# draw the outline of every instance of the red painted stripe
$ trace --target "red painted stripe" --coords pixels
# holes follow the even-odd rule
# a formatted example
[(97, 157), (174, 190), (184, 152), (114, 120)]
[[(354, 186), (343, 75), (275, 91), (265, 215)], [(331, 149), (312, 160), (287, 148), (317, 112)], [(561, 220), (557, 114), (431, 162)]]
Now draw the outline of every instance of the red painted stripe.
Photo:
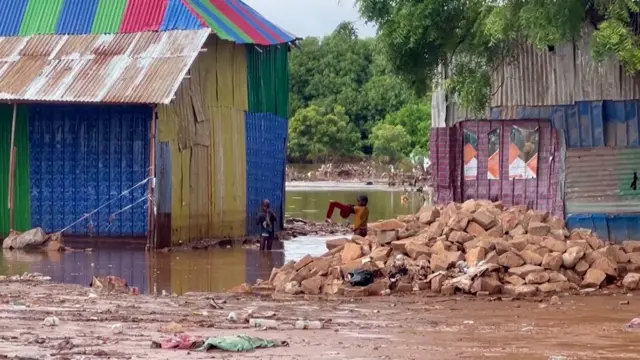
[(148, 31), (159, 31), (164, 19), (168, 5), (168, 0), (128, 0), (127, 6), (121, 26), (120, 32), (125, 33), (130, 33)]
[(237, 12), (232, 8), (223, 0), (209, 0), (212, 4), (215, 7), (236, 26), (248, 36), (252, 39), (254, 43), (263, 44), (268, 44), (272, 42), (265, 37), (256, 29), (242, 17), (242, 15)]
[(257, 17), (246, 8), (246, 5), (238, 1), (234, 0), (229, 0), (235, 3), (237, 7), (241, 10), (244, 15), (252, 20), (257, 24), (265, 31), (275, 39), (279, 42), (285, 42), (285, 40), (281, 38), (278, 34), (274, 32), (268, 24), (265, 24), (263, 20)]

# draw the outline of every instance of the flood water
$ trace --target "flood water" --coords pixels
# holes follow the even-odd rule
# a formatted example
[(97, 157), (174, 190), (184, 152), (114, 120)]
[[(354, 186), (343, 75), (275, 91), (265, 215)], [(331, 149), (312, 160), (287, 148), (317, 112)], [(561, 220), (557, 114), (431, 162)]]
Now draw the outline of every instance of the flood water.
[[(156, 252), (146, 252), (143, 247), (114, 245), (96, 246), (94, 252), (75, 251), (64, 253), (57, 253), (4, 251), (0, 259), (0, 275), (13, 275), (28, 272), (39, 272), (51, 277), (53, 281), (89, 286), (93, 276), (115, 275), (123, 278), (144, 293), (159, 293), (163, 291), (180, 294), (187, 292), (222, 292), (242, 283), (255, 283), (257, 279), (268, 279), (272, 268), (281, 266), (287, 261), (299, 259), (307, 254), (320, 255), (326, 251), (325, 238), (303, 237), (283, 242), (282, 251), (262, 252), (253, 249), (237, 248), (219, 249), (204, 251)], [(303, 185), (294, 183), (287, 187), (286, 212), (287, 216), (319, 221), (324, 220), (327, 205), (330, 200), (353, 203), (359, 194), (365, 193), (369, 196), (370, 221), (378, 220), (416, 212), (424, 201), (418, 193), (408, 193), (409, 203), (403, 203), (401, 198), (405, 191), (390, 191), (382, 187), (325, 183)]]

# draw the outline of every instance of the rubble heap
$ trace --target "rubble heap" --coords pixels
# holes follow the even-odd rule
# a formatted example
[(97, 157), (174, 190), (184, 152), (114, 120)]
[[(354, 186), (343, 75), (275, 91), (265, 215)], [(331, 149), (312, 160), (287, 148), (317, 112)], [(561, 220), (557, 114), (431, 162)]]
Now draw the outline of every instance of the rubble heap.
[[(520, 206), (507, 209), (499, 202), (469, 200), (462, 204), (451, 203), (446, 206), (425, 206), (416, 214), (371, 224), (367, 238), (357, 237), (327, 241), (328, 253), (319, 257), (306, 256), (298, 262), (291, 262), (279, 269), (274, 269), (269, 280), (255, 285), (254, 291), (273, 291), (291, 294), (363, 296), (398, 292), (428, 290), (450, 296), (457, 292), (480, 295), (502, 294), (512, 297), (519, 297), (617, 285), (632, 290), (637, 288), (640, 281), (640, 241), (627, 241), (619, 245), (606, 243), (589, 230), (583, 229), (568, 231), (563, 219)], [(359, 269), (368, 270), (376, 274), (375, 282), (367, 286), (351, 286), (347, 280), (349, 275)]]

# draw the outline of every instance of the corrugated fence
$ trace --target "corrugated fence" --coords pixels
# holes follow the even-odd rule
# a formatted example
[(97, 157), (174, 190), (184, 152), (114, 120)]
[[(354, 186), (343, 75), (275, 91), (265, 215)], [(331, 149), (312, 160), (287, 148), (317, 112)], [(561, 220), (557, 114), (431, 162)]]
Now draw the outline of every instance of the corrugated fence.
[(58, 231), (70, 225), (92, 211), (107, 204), (98, 212), (69, 229), (69, 233), (76, 235), (125, 236), (144, 236), (147, 231), (147, 183), (127, 191), (149, 177), (149, 157), (151, 106), (29, 105), (30, 178), (31, 188), (31, 210), (34, 226), (40, 226), (47, 232)]
[[(16, 150), (16, 156), (14, 198), (14, 229), (21, 231), (27, 230), (31, 227), (30, 190), (29, 185), (30, 181), (29, 166), (29, 127), (27, 109), (27, 105), (21, 105), (17, 107), (16, 128), (14, 144)], [(8, 206), (11, 137), (12, 127), (13, 105), (1, 104), (0, 109), (0, 234), (4, 236), (8, 234), (10, 229), (10, 213)]]
[[(245, 47), (211, 37), (205, 45), (208, 50), (200, 55), (191, 68), (191, 78), (184, 80), (172, 105), (158, 106), (159, 126), (158, 140), (169, 144), (170, 152), (161, 151), (158, 156), (172, 156), (168, 160), (158, 159), (171, 173), (171, 213), (170, 218), (171, 238), (173, 243), (184, 242), (206, 238), (239, 237), (245, 235), (246, 193), (245, 113), (248, 99), (246, 54)], [(161, 178), (160, 188), (166, 187)], [(159, 223), (160, 228), (167, 224)]]
[(279, 228), (282, 224), (285, 195), (284, 181), (285, 177), (286, 147), (288, 124), (287, 119), (271, 114), (257, 114), (247, 113), (245, 122), (246, 126), (246, 146), (247, 178), (246, 182), (247, 200), (246, 206), (247, 212), (246, 234), (254, 234), (258, 233), (257, 216), (262, 199), (269, 199), (273, 209), (279, 220)]
[[(614, 101), (606, 100), (601, 101), (580, 101), (571, 105), (549, 106), (520, 106), (491, 108), (489, 117), (494, 120), (526, 120), (549, 119), (555, 129), (559, 130), (566, 149), (566, 156), (563, 156), (566, 182), (560, 176), (558, 180), (564, 188), (562, 192), (565, 203), (568, 228), (585, 227), (597, 231), (602, 238), (617, 241), (628, 239), (640, 239), (640, 232), (637, 225), (640, 221), (640, 194), (638, 190), (640, 179), (636, 180), (640, 167), (640, 100), (628, 100)], [(447, 165), (438, 165), (438, 178), (435, 185), (437, 199), (444, 202), (463, 197), (450, 184), (460, 181), (461, 164), (454, 163)], [(434, 159), (461, 151), (456, 127), (432, 129), (431, 153)]]

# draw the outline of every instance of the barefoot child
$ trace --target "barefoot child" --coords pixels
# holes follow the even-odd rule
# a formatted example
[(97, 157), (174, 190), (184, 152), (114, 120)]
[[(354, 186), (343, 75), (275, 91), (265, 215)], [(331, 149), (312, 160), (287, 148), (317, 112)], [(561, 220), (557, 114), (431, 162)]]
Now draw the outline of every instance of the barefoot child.
[(335, 209), (338, 208), (340, 211), (340, 216), (346, 220), (352, 213), (354, 215), (353, 228), (354, 234), (359, 236), (366, 237), (367, 233), (367, 227), (369, 211), (368, 206), (368, 197), (365, 195), (360, 195), (357, 200), (357, 205), (344, 204), (334, 201), (330, 202), (328, 211), (326, 217), (326, 222), (331, 222), (331, 218)]
[(266, 199), (262, 201), (262, 208), (258, 216), (257, 222), (260, 229), (260, 251), (266, 250), (270, 251), (272, 248), (273, 241), (275, 237), (275, 224), (277, 219), (270, 207), (270, 202)]

